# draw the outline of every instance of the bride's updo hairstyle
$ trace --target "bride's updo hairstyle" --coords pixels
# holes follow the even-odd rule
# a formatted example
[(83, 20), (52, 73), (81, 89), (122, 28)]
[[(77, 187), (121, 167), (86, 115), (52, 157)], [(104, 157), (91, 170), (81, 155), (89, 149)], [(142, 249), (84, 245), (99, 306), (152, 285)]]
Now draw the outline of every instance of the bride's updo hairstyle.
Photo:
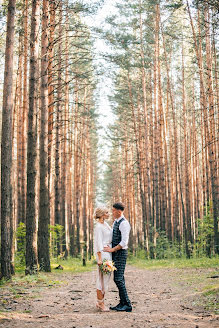
[(101, 208), (99, 207), (95, 209), (94, 215), (94, 219), (98, 220), (99, 219), (103, 216), (104, 216), (107, 211), (105, 208)]

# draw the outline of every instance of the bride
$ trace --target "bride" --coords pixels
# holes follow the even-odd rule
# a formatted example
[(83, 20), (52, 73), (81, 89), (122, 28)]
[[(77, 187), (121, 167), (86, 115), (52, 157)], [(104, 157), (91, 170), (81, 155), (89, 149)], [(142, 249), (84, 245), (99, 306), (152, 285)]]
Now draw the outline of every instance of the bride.
[[(104, 220), (109, 218), (109, 213), (107, 209), (103, 208), (96, 208), (94, 217), (97, 221), (94, 231), (94, 251), (96, 258), (98, 266), (99, 266), (101, 265), (103, 260), (112, 260), (112, 254), (108, 252), (103, 251), (104, 247), (108, 245), (111, 247), (112, 239), (112, 230), (110, 226)], [(109, 311), (109, 309), (105, 306), (104, 301), (105, 293), (108, 289), (109, 282), (111, 274), (103, 274), (98, 267), (98, 271), (96, 284), (97, 290), (97, 302), (96, 307), (101, 311)]]

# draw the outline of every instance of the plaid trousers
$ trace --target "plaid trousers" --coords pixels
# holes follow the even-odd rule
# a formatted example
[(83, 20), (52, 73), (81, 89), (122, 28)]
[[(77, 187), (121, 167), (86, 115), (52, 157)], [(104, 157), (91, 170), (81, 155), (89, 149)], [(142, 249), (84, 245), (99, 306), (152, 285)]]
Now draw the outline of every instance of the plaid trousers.
[(128, 252), (126, 249), (122, 249), (118, 251), (113, 253), (112, 254), (112, 258), (115, 264), (115, 266), (117, 269), (118, 270), (114, 271), (114, 281), (119, 291), (120, 303), (124, 305), (131, 305), (131, 303), (128, 296), (125, 284), (124, 271), (125, 271), (127, 256)]

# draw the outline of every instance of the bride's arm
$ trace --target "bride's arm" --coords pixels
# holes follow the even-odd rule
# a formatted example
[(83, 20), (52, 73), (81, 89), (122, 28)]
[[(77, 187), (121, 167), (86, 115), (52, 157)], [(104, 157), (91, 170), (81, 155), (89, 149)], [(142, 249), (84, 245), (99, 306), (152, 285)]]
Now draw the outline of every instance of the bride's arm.
[(102, 264), (102, 259), (101, 252), (97, 252), (98, 259), (97, 264), (100, 265)]
[(102, 263), (102, 259), (101, 252), (103, 249), (103, 241), (102, 230), (98, 227), (96, 227), (95, 232), (95, 243), (98, 260), (98, 265), (101, 265)]

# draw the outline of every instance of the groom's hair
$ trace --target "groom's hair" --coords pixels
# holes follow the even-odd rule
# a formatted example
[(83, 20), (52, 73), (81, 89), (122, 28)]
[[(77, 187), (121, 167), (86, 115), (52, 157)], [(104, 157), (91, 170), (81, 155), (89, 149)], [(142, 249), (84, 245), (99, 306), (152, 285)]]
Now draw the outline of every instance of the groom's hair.
[(125, 207), (125, 206), (122, 202), (118, 202), (113, 204), (113, 208), (123, 211), (124, 211)]

